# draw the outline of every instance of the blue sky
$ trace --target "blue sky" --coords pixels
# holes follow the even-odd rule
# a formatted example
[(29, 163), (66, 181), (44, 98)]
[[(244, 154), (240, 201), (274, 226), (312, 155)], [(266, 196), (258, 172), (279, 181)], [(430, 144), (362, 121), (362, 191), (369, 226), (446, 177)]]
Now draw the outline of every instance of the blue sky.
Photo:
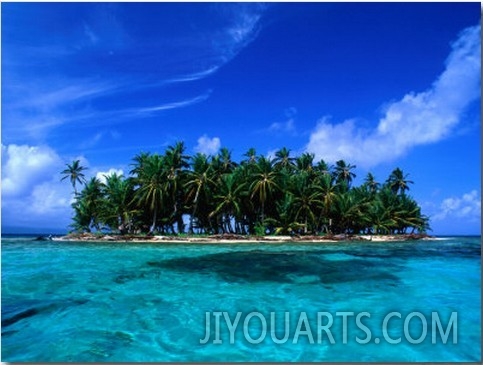
[(65, 230), (70, 221), (72, 192), (68, 182), (60, 182), (60, 171), (74, 159), (81, 159), (90, 176), (100, 176), (111, 171), (128, 171), (132, 156), (142, 151), (161, 152), (176, 141), (184, 141), (190, 154), (197, 152), (214, 153), (226, 145), (237, 161), (252, 146), (259, 154), (270, 155), (285, 145), (295, 156), (307, 151), (332, 163), (341, 158), (355, 165), (358, 184), (370, 170), (381, 183), (398, 166), (415, 182), (410, 191), (430, 218), (434, 234), (481, 234), (481, 120), (480, 101), (481, 56), (479, 3), (79, 3), (2, 3), (2, 230), (7, 231), (28, 227)]

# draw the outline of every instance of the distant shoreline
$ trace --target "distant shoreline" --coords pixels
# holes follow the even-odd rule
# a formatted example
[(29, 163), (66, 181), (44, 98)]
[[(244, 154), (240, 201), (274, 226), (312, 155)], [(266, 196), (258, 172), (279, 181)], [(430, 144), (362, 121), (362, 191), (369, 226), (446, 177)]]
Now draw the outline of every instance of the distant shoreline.
[(303, 236), (250, 236), (230, 234), (224, 234), (205, 236), (190, 235), (188, 236), (163, 236), (159, 235), (151, 236), (125, 235), (101, 235), (89, 233), (75, 233), (60, 237), (53, 237), (53, 241), (92, 242), (118, 242), (123, 243), (127, 242), (140, 243), (168, 243), (176, 244), (180, 243), (187, 244), (226, 244), (249, 243), (314, 243), (361, 242), (386, 242), (424, 240), (434, 240), (438, 238), (423, 234), (374, 235), (346, 235), (342, 234), (338, 235), (313, 236), (309, 235)]

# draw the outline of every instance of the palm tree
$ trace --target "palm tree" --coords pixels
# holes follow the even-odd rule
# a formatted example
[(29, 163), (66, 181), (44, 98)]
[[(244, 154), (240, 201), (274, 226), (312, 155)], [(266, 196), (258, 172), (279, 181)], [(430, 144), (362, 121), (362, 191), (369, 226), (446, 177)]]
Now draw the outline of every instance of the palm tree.
[(147, 206), (152, 215), (152, 222), (149, 233), (153, 233), (156, 227), (159, 209), (165, 200), (165, 188), (166, 174), (163, 168), (163, 157), (157, 154), (150, 155), (143, 160), (143, 165), (134, 170), (141, 172), (136, 178), (136, 182), (140, 185), (139, 186), (135, 193), (135, 199), (142, 205)]
[(347, 187), (350, 188), (352, 181), (356, 176), (351, 170), (355, 168), (357, 166), (349, 164), (347, 164), (344, 160), (340, 160), (336, 162), (336, 165), (334, 169), (334, 175), (337, 182), (342, 185), (346, 184)]
[(407, 184), (413, 184), (413, 181), (409, 180), (406, 178), (410, 175), (408, 174), (404, 174), (403, 171), (399, 168), (395, 168), (397, 169), (393, 170), (386, 182), (389, 186), (395, 195), (399, 193), (404, 194), (406, 190), (409, 190), (409, 185)]
[(376, 234), (389, 234), (393, 228), (396, 224), (396, 222), (392, 216), (392, 211), (388, 209), (384, 206), (383, 201), (379, 198), (373, 200), (369, 206), (367, 213), (369, 232)]
[(241, 215), (242, 199), (241, 193), (245, 186), (239, 182), (236, 174), (223, 174), (220, 183), (218, 186), (218, 194), (214, 195), (215, 205), (215, 209), (210, 213), (210, 217), (215, 216), (221, 213), (222, 215), (222, 227), (223, 231), (233, 233), (233, 231), (231, 224), (231, 220), (234, 219), (236, 227), (236, 221), (240, 219)]
[(106, 176), (106, 181), (103, 185), (103, 191), (105, 202), (105, 207), (103, 219), (111, 228), (118, 229), (122, 234), (126, 230), (131, 232), (132, 226), (132, 217), (136, 210), (132, 203), (134, 196), (134, 191), (132, 181), (131, 179), (124, 179), (122, 175), (114, 174)]
[(206, 155), (198, 152), (192, 159), (191, 165), (193, 170), (188, 172), (187, 180), (184, 186), (186, 190), (186, 198), (189, 203), (191, 203), (192, 209), (189, 227), (189, 233), (193, 234), (193, 222), (195, 218), (198, 218), (198, 222), (202, 221), (198, 216), (198, 210), (201, 198), (202, 198), (206, 201), (208, 197), (210, 188), (215, 184), (213, 177), (213, 166), (210, 164)]
[(289, 194), (285, 194), (282, 200), (277, 200), (276, 205), (276, 209), (277, 215), (273, 218), (266, 218), (265, 222), (273, 227), (274, 231), (274, 234), (278, 235), (281, 234), (293, 234), (296, 232), (298, 232), (305, 227), (304, 224), (295, 221), (293, 213), (293, 195)]
[(369, 172), (366, 177), (364, 181), (365, 186), (366, 186), (371, 193), (374, 194), (377, 192), (380, 186), (380, 183), (377, 182), (373, 174)]
[(367, 225), (368, 219), (365, 213), (367, 207), (367, 203), (364, 199), (364, 195), (359, 194), (353, 190), (352, 190), (338, 194), (333, 207), (334, 211), (334, 226), (339, 233), (357, 233)]
[(296, 167), (295, 162), (295, 158), (289, 156), (291, 151), (285, 147), (282, 148), (275, 153), (275, 157), (273, 161), (274, 165), (274, 168), (281, 170), (292, 171)]
[(237, 165), (232, 159), (231, 155), (231, 151), (224, 147), (220, 149), (218, 154), (213, 158), (212, 162), (218, 176), (231, 173)]
[(315, 155), (311, 153), (303, 153), (303, 154), (299, 156), (296, 160), (297, 170), (300, 171), (304, 171), (309, 173), (310, 175), (314, 171), (313, 164), (313, 160), (314, 162)]
[(178, 233), (184, 233), (184, 223), (182, 218), (183, 212), (182, 206), (185, 199), (183, 188), (186, 178), (186, 170), (189, 166), (188, 160), (190, 156), (184, 155), (185, 147), (183, 142), (178, 142), (173, 146), (169, 146), (164, 156), (164, 167), (167, 171), (166, 189), (170, 203), (173, 208), (172, 219), (177, 223)]
[(76, 183), (77, 183), (81, 184), (86, 182), (85, 176), (82, 171), (86, 170), (88, 169), (80, 165), (80, 160), (74, 160), (72, 164), (66, 164), (67, 168), (60, 173), (64, 175), (66, 175), (60, 180), (62, 181), (68, 178), (69, 178), (72, 185), (74, 189), (75, 196), (77, 196), (77, 194)]
[(92, 218), (90, 209), (85, 201), (81, 200), (77, 200), (71, 205), (74, 211), (73, 222), (70, 226), (77, 232), (91, 232), (91, 226)]
[(257, 161), (257, 157), (256, 150), (253, 148), (249, 148), (249, 149), (243, 156), (247, 158), (241, 162), (243, 163), (241, 164), (245, 164), (254, 165)]
[(331, 173), (331, 168), (324, 160), (320, 160), (317, 164), (316, 167), (316, 171), (321, 174), (324, 175), (330, 175)]
[(267, 199), (273, 196), (274, 192), (280, 190), (278, 183), (279, 172), (273, 169), (272, 161), (264, 156), (260, 156), (256, 164), (252, 176), (251, 174), (252, 182), (250, 186), (251, 196), (252, 200), (256, 195), (261, 206), (260, 211), (260, 221), (262, 225), (265, 218), (265, 207)]
[(320, 212), (321, 216), (319, 220), (323, 225), (323, 227), (328, 234), (331, 230), (332, 222), (332, 218), (331, 214), (332, 210), (332, 206), (334, 202), (337, 197), (338, 185), (333, 183), (333, 179), (331, 175), (327, 174), (323, 174), (319, 179), (318, 183), (314, 185), (316, 190), (318, 190), (321, 194), (322, 208)]
[(142, 175), (145, 167), (148, 162), (149, 158), (150, 160), (151, 154), (148, 152), (142, 152), (134, 156), (132, 160), (135, 162), (130, 165), (134, 167), (133, 168), (130, 172), (131, 175), (140, 176)]
[(93, 227), (97, 230), (100, 230), (101, 221), (103, 213), (103, 199), (102, 184), (100, 180), (93, 176), (85, 185), (83, 190), (80, 193), (78, 197), (79, 206), (83, 206), (84, 212), (89, 218), (89, 227)]
[(293, 187), (290, 192), (293, 195), (292, 208), (294, 212), (294, 220), (298, 222), (299, 218), (303, 218), (304, 233), (307, 233), (309, 224), (314, 227), (316, 220), (316, 209), (322, 205), (322, 195), (319, 189), (317, 189), (310, 183), (308, 172), (303, 172), (293, 177)]

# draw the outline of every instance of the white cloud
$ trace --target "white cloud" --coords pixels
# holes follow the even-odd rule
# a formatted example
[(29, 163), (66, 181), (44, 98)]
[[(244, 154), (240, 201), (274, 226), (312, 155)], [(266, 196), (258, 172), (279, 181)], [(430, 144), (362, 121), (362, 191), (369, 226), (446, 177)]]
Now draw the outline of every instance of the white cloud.
[(441, 203), (439, 208), (439, 212), (433, 216), (434, 221), (450, 218), (464, 218), (473, 221), (481, 221), (481, 198), (476, 190), (472, 190), (471, 192), (465, 194), (460, 197), (452, 197), (444, 199)]
[(480, 26), (475, 26), (464, 30), (457, 41), (452, 46), (452, 51), (447, 59), (445, 70), (427, 90), (419, 93), (408, 93), (401, 100), (390, 103), (387, 107), (384, 115), (379, 121), (377, 128), (370, 130), (361, 129), (356, 126), (355, 120), (349, 120), (336, 124), (331, 123), (328, 117), (321, 118), (311, 136), (305, 150), (315, 153), (317, 158), (322, 158), (327, 161), (333, 162), (339, 159), (344, 159), (366, 167), (373, 166), (386, 161), (390, 161), (406, 153), (411, 149), (419, 145), (436, 142), (448, 136), (459, 122), (462, 115), (469, 104), (477, 100), (480, 96), (481, 56), (480, 33)]
[(53, 178), (52, 180), (41, 184), (34, 187), (28, 200), (29, 202), (29, 210), (32, 215), (53, 215), (55, 219), (62, 218), (60, 215), (69, 216), (65, 211), (70, 210), (70, 204), (72, 203), (71, 194), (71, 187), (67, 184), (62, 184)]
[(106, 181), (106, 177), (113, 175), (113, 174), (122, 175), (124, 174), (123, 170), (121, 169), (110, 168), (107, 172), (97, 172), (96, 177), (99, 180), (103, 183), (107, 182)]
[(202, 135), (198, 140), (197, 146), (193, 149), (197, 152), (203, 153), (207, 155), (212, 155), (216, 154), (219, 150), (221, 145), (221, 140), (217, 137), (210, 138), (206, 135)]
[(32, 228), (66, 228), (69, 223), (71, 208), (72, 188), (68, 181), (61, 181), (60, 171), (66, 168), (62, 159), (54, 150), (47, 146), (12, 145), (2, 145), (2, 226), (18, 227), (25, 226)]
[(51, 179), (53, 172), (59, 172), (62, 165), (61, 158), (50, 148), (46, 146), (38, 146), (18, 145), (13, 144), (6, 146), (2, 145), (2, 197), (18, 196), (28, 192), (32, 191), (33, 186)]

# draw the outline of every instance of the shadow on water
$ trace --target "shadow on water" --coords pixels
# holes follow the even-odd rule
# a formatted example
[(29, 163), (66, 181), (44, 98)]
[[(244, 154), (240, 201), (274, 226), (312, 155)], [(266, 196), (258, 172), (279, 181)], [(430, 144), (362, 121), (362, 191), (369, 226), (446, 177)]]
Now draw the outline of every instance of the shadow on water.
[[(38, 315), (52, 312), (56, 310), (63, 309), (73, 306), (81, 305), (87, 303), (88, 299), (70, 299), (63, 301), (50, 301), (30, 300), (16, 301), (11, 304), (2, 301), (2, 306), (1, 321), (2, 329), (25, 319)], [(2, 331), (2, 335), (8, 334)]]
[[(341, 247), (336, 250), (320, 249), (305, 251), (297, 250), (273, 251), (267, 250), (233, 251), (202, 255), (194, 257), (182, 257), (158, 261), (150, 261), (135, 271), (122, 272), (113, 278), (114, 283), (121, 284), (134, 280), (159, 278), (163, 276), (166, 270), (183, 273), (205, 275), (215, 275), (227, 282), (272, 282), (279, 283), (312, 284), (320, 283), (324, 285), (347, 282), (360, 281), (371, 281), (380, 285), (398, 286), (399, 282), (397, 273), (402, 270), (408, 260), (416, 259), (437, 258), (452, 260), (454, 258), (478, 258), (482, 255), (480, 245), (460, 243), (448, 244), (422, 242), (413, 244), (405, 242), (385, 245), (377, 244), (366, 244), (359, 246), (347, 246)], [(343, 255), (343, 259), (333, 257)]]
[[(196, 257), (186, 257), (157, 262), (147, 262), (148, 266), (188, 273), (209, 274), (217, 275), (227, 282), (267, 282), (290, 283), (318, 283), (329, 284), (365, 280), (389, 281), (393, 284), (398, 282), (398, 277), (387, 271), (389, 269), (370, 260), (352, 259), (334, 261), (329, 259), (324, 255), (316, 252), (306, 253), (298, 251), (272, 252), (256, 250), (253, 251), (227, 252), (207, 255)], [(303, 278), (312, 278), (308, 282)]]

